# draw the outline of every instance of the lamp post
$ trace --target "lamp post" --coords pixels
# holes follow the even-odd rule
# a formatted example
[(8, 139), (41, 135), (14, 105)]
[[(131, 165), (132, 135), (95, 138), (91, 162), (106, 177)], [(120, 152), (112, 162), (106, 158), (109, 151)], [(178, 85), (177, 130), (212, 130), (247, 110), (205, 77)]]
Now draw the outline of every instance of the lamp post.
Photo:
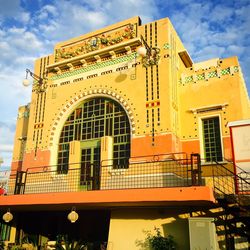
[(160, 49), (156, 47), (149, 46), (141, 34), (141, 39), (143, 46), (139, 48), (138, 47), (137, 53), (142, 56), (142, 62), (144, 67), (152, 66), (153, 65), (157, 65), (160, 58), (159, 52), (160, 54)]
[(32, 72), (28, 69), (26, 69), (26, 77), (23, 81), (23, 85), (26, 87), (30, 85), (30, 82), (28, 78), (29, 75), (35, 80), (33, 84), (34, 90), (37, 92), (35, 93), (40, 93), (45, 91), (47, 86), (46, 85), (46, 80), (48, 79), (42, 78), (39, 76), (38, 76)]

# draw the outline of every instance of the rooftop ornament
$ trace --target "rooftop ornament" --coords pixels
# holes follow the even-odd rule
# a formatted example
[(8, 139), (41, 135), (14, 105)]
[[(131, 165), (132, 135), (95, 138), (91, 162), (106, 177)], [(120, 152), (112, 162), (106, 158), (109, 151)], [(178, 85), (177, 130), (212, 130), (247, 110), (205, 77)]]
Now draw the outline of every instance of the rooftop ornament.
[(45, 91), (46, 89), (46, 79), (44, 78), (40, 78), (42, 77), (38, 76), (32, 72), (28, 69), (26, 69), (26, 76), (24, 80), (23, 81), (23, 85), (26, 87), (28, 87), (31, 83), (28, 78), (29, 74), (35, 81), (33, 83), (33, 89), (37, 92), (35, 93), (40, 93)]
[(142, 55), (142, 62), (144, 67), (152, 66), (153, 65), (157, 65), (160, 58), (159, 52), (160, 54), (160, 49), (156, 47), (149, 46), (141, 34), (141, 42), (143, 46), (139, 47), (137, 51), (137, 52), (141, 57)]

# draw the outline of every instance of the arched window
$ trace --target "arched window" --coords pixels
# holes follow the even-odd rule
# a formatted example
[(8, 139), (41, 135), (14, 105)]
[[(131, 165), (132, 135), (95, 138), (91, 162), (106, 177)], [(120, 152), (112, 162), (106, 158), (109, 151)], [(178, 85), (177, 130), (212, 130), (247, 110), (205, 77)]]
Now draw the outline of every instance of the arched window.
[(82, 103), (70, 114), (63, 127), (60, 135), (58, 153), (58, 171), (67, 171), (68, 167), (69, 149), (69, 142), (74, 140), (81, 141), (85, 145), (89, 143), (96, 146), (96, 147), (92, 154), (89, 150), (82, 150), (81, 162), (90, 158), (90, 154), (95, 155), (91, 159), (96, 162), (100, 161), (100, 153), (98, 150), (98, 143), (92, 143), (104, 136), (112, 136), (114, 140), (113, 157), (113, 163), (116, 168), (127, 166), (128, 160), (130, 156), (130, 124), (126, 113), (119, 103), (111, 99), (101, 97), (86, 100)]

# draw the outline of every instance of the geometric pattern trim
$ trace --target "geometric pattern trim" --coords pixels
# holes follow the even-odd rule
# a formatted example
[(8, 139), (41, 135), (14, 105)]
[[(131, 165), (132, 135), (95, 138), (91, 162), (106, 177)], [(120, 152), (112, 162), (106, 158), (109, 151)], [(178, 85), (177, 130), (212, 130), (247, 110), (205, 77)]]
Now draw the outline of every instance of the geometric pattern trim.
[(208, 78), (213, 78), (218, 76), (217, 71), (213, 71), (211, 72), (210, 72), (207, 74)]
[(38, 123), (34, 125), (34, 129), (38, 129), (43, 128), (44, 124), (42, 123)]
[(124, 56), (101, 62), (97, 62), (94, 64), (88, 65), (90, 66), (82, 67), (82, 68), (70, 71), (57, 75), (52, 76), (50, 79), (50, 80), (54, 80), (61, 79), (63, 78), (72, 76), (90, 71), (99, 69), (105, 67), (120, 63), (127, 62), (136, 58), (138, 53), (134, 52), (128, 55)]
[(226, 69), (221, 70), (221, 75), (225, 75), (230, 74), (230, 68), (226, 68)]
[(167, 50), (165, 49), (170, 49), (171, 47), (169, 43), (166, 43), (163, 45), (163, 49)]
[(220, 77), (220, 75), (226, 75), (233, 74), (239, 72), (239, 67), (237, 66), (232, 66), (234, 67), (229, 67), (221, 70), (220, 73), (217, 70), (206, 73), (199, 74), (187, 76), (183, 79), (183, 80), (181, 79), (178, 81), (182, 84), (184, 79), (184, 84), (185, 83), (195, 82), (194, 81), (194, 75), (195, 77), (196, 78), (195, 80), (198, 81), (212, 78), (216, 77)]
[(55, 132), (61, 120), (64, 115), (73, 105), (77, 103), (81, 100), (87, 98), (85, 97), (89, 97), (97, 95), (106, 95), (114, 99), (120, 103), (125, 110), (128, 116), (131, 123), (131, 127), (132, 133), (133, 135), (135, 132), (135, 119), (132, 111), (127, 101), (122, 97), (118, 94), (116, 92), (105, 89), (95, 89), (87, 91), (86, 91), (75, 96), (69, 101), (65, 104), (55, 119), (51, 129), (49, 141), (50, 141), (50, 146), (54, 145), (52, 143), (54, 139)]
[(193, 82), (193, 76), (187, 76), (189, 77), (185, 77), (185, 83)]
[(146, 103), (146, 108), (152, 108), (160, 106), (160, 101), (151, 101)]

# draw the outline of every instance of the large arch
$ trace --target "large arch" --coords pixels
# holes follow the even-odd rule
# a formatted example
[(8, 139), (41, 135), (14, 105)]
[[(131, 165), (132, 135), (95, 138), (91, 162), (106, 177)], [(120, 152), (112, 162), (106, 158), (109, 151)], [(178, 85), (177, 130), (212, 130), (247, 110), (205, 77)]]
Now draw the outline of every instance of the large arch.
[(118, 104), (123, 109), (127, 116), (129, 124), (131, 137), (135, 131), (135, 126), (133, 113), (128, 102), (122, 97), (118, 94), (114, 92), (103, 89), (96, 89), (94, 90), (90, 90), (76, 95), (69, 100), (62, 108), (55, 118), (51, 128), (49, 140), (50, 140), (49, 147), (51, 152), (50, 165), (55, 166), (57, 165), (57, 158), (58, 154), (57, 154), (61, 132), (65, 123), (72, 112), (80, 105), (88, 100), (98, 98), (104, 98), (112, 100)]

